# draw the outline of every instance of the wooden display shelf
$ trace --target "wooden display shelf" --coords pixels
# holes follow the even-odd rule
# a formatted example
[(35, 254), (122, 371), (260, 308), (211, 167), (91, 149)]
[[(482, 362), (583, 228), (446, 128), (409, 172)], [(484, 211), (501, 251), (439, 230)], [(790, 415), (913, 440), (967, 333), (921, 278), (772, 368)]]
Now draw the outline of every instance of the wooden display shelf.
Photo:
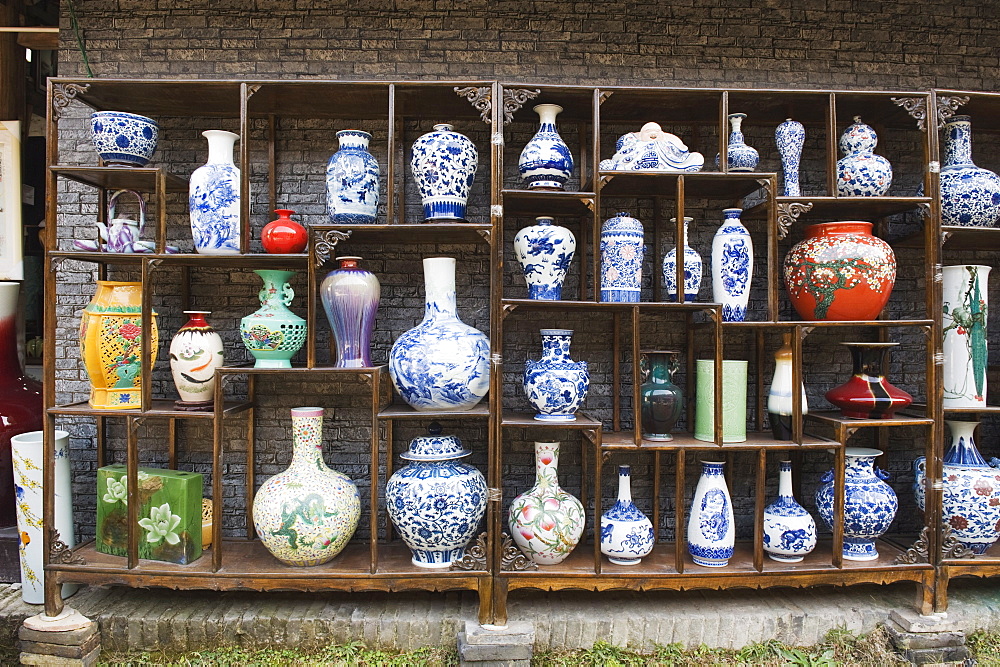
[[(941, 411), (945, 416), (952, 415), (957, 416), (983, 414), (993, 414), (1000, 413), (1000, 405), (987, 405), (980, 407), (954, 408), (948, 408), (942, 407)], [(900, 412), (909, 413), (917, 413), (921, 416), (926, 416), (926, 405), (921, 403), (914, 403)]]
[(445, 411), (441, 410), (427, 411), (419, 411), (406, 404), (392, 404), (380, 410), (378, 414), (378, 419), (407, 420), (448, 419), (462, 419), (471, 418), (484, 419), (490, 416), (487, 398), (469, 410), (461, 411)]
[[(821, 321), (799, 320), (769, 320), (734, 322), (721, 322), (723, 329), (750, 329), (761, 328), (774, 329), (789, 328), (798, 326), (813, 328), (855, 328), (876, 327), (880, 328), (893, 327), (926, 327), (935, 325), (932, 319), (909, 319), (905, 320), (875, 320), (853, 321)], [(693, 326), (698, 327), (713, 326), (711, 322), (696, 322)], [(702, 304), (696, 303), (691, 305), (709, 307), (715, 306), (717, 304)]]
[(602, 184), (600, 188), (602, 197), (648, 197), (657, 196), (676, 197), (678, 190), (678, 179), (683, 176), (685, 197), (690, 198), (724, 199), (733, 200), (742, 198), (764, 187), (758, 180), (771, 178), (776, 175), (772, 173), (762, 173), (680, 172), (600, 171), (599, 177)]
[(78, 261), (108, 264), (137, 265), (145, 261), (154, 261), (165, 266), (183, 266), (207, 268), (246, 269), (272, 269), (305, 270), (307, 266), (307, 254), (277, 254), (255, 253), (236, 255), (205, 255), (194, 253), (127, 253), (68, 251), (54, 251), (48, 254), (54, 258), (60, 258)]
[(388, 365), (368, 367), (347, 368), (331, 366), (320, 366), (308, 367), (300, 362), (293, 362), (292, 368), (255, 368), (253, 360), (244, 365), (226, 366), (217, 369), (218, 373), (227, 375), (242, 374), (297, 374), (330, 373), (350, 376), (371, 374), (388, 371)]
[(637, 308), (641, 311), (667, 311), (671, 310), (688, 311), (702, 311), (720, 308), (720, 304), (704, 302), (634, 302), (630, 303), (566, 300), (559, 300), (553, 301), (529, 299), (502, 299), (502, 308), (507, 313), (519, 308), (550, 311), (557, 310), (627, 311)]
[(582, 217), (591, 215), (591, 209), (595, 204), (596, 193), (590, 192), (576, 192), (554, 191), (511, 189), (505, 189), (501, 192), (505, 218), (509, 216), (550, 216), (555, 217), (564, 216)]
[(86, 86), (85, 90), (75, 95), (76, 99), (98, 110), (126, 110), (130, 112), (154, 117), (161, 116), (206, 117), (223, 117), (240, 118), (241, 82), (232, 80), (136, 79), (54, 78), (49, 80), (56, 90), (68, 83)]
[(699, 450), (712, 452), (723, 450), (757, 450), (761, 449), (782, 450), (820, 448), (827, 448), (839, 446), (836, 441), (803, 434), (802, 444), (791, 441), (775, 440), (770, 432), (747, 432), (747, 441), (721, 444), (697, 439), (689, 432), (675, 432), (671, 441), (659, 441), (641, 440), (640, 444), (635, 444), (633, 431), (605, 431), (602, 435), (601, 449), (608, 451), (652, 451)]
[(932, 425), (934, 420), (926, 417), (908, 416), (897, 412), (895, 417), (887, 419), (866, 419), (843, 417), (839, 411), (815, 411), (803, 415), (804, 419), (837, 428), (844, 427), (848, 428), (869, 427), (882, 427), (925, 426)]
[(564, 430), (597, 430), (602, 428), (602, 423), (581, 412), (576, 413), (574, 421), (560, 422), (555, 422), (536, 420), (532, 413), (517, 413), (504, 411), (502, 418), (501, 425), (505, 427), (518, 428), (544, 429), (548, 428)]
[(469, 244), (489, 244), (492, 234), (492, 225), (472, 222), (458, 222), (442, 223), (421, 223), (354, 225), (310, 224), (309, 228), (313, 237), (324, 232), (333, 231), (349, 234), (348, 238), (340, 241), (337, 247), (341, 255), (341, 247), (349, 247), (353, 244), (403, 244), (428, 243)]
[(122, 166), (94, 167), (67, 166), (60, 165), (50, 167), (51, 172), (74, 181), (95, 187), (112, 190), (127, 189), (143, 192), (152, 192), (156, 190), (158, 177), (162, 173), (164, 177), (166, 192), (187, 192), (189, 187), (188, 180), (172, 174), (159, 167), (130, 167)]
[[(174, 400), (166, 399), (152, 399), (148, 410), (144, 411), (137, 409), (121, 409), (109, 410), (92, 408), (87, 401), (52, 407), (48, 408), (47, 412), (54, 415), (69, 416), (133, 417), (169, 418), (176, 419), (214, 419), (214, 411), (187, 411), (177, 410), (174, 405)], [(245, 401), (226, 401), (223, 411), (223, 416), (228, 416), (242, 412), (253, 407), (252, 403)]]
[[(779, 206), (792, 204), (811, 205), (811, 209), (799, 215), (795, 226), (806, 226), (836, 220), (856, 220), (874, 222), (879, 219), (912, 211), (923, 205), (930, 205), (932, 198), (926, 197), (850, 197), (828, 196), (808, 196), (790, 197), (780, 196), (775, 198)], [(766, 216), (770, 205), (766, 202), (752, 207), (742, 214), (748, 218)]]

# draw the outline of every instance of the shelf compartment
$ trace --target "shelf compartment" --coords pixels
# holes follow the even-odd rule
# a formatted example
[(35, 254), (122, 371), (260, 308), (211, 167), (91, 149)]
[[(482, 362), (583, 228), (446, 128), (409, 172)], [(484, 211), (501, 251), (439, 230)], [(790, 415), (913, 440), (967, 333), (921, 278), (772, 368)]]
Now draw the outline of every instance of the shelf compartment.
[(595, 205), (596, 194), (592, 192), (576, 192), (505, 189), (502, 192), (504, 212), (504, 216), (526, 216), (581, 217), (591, 215), (591, 207)]
[(602, 197), (644, 197), (659, 196), (676, 197), (679, 177), (683, 176), (685, 181), (684, 190), (686, 198), (728, 199), (733, 200), (740, 199), (764, 187), (757, 179), (770, 179), (776, 175), (772, 173), (673, 172), (601, 171), (599, 175), (602, 185), (600, 189)]
[[(92, 408), (87, 400), (80, 402), (48, 408), (48, 414), (67, 416), (137, 417), (165, 418), (182, 419), (214, 419), (214, 411), (185, 411), (177, 410), (174, 406), (174, 400), (168, 399), (152, 399), (150, 403), (150, 409), (145, 411), (136, 409), (122, 410), (100, 410)], [(246, 401), (225, 401), (223, 415), (227, 416), (239, 413), (251, 408), (253, 404)]]
[(310, 368), (300, 363), (293, 363), (292, 368), (255, 368), (252, 361), (244, 365), (219, 367), (216, 372), (224, 375), (245, 374), (252, 374), (329, 373), (345, 375), (362, 375), (379, 373), (388, 371), (388, 366), (384, 365), (380, 366), (351, 368), (345, 368), (330, 366), (315, 366)]
[(576, 413), (576, 420), (567, 422), (554, 422), (535, 420), (531, 413), (524, 413), (504, 412), (501, 423), (503, 427), (522, 428), (551, 428), (563, 430), (597, 430), (602, 428), (602, 422), (596, 420), (581, 412)]
[(75, 97), (85, 104), (99, 110), (118, 110), (150, 116), (216, 117), (239, 118), (240, 112), (241, 82), (232, 80), (106, 79), (84, 78), (80, 79), (64, 78), (49, 79), (51, 85), (56, 87), (68, 84), (76, 84), (87, 86), (85, 92), (81, 92)]
[(389, 84), (359, 82), (298, 80), (294, 81), (268, 81), (253, 85), (259, 86), (247, 100), (247, 113), (253, 117), (267, 116), (325, 118), (367, 120), (385, 118), (389, 110)]
[[(907, 320), (876, 320), (854, 321), (819, 321), (797, 320), (770, 320), (735, 322), (722, 322), (723, 329), (736, 329), (745, 328), (749, 329), (760, 328), (779, 329), (796, 327), (823, 328), (845, 327), (849, 328), (868, 327), (928, 327), (934, 325), (934, 321), (929, 319), (911, 319)], [(713, 326), (711, 322), (697, 322), (692, 326), (697, 327)], [(687, 305), (713, 306), (716, 304), (688, 304)]]
[(310, 224), (311, 238), (316, 240), (325, 232), (338, 232), (349, 234), (348, 238), (339, 241), (338, 250), (341, 245), (349, 245), (357, 243), (405, 245), (419, 243), (478, 244), (489, 243), (492, 235), (493, 225), (467, 222), (447, 223), (385, 224), (359, 225)]
[(839, 446), (836, 441), (805, 434), (802, 444), (790, 441), (775, 440), (770, 432), (747, 432), (747, 441), (735, 443), (724, 443), (720, 444), (696, 439), (691, 432), (672, 432), (673, 440), (665, 442), (644, 440), (637, 446), (634, 441), (633, 431), (605, 432), (602, 436), (601, 449), (605, 451), (623, 451), (627, 452), (648, 451), (703, 450), (709, 451), (732, 450), (755, 450), (764, 449), (781, 450), (817, 448), (824, 449)]
[(184, 266), (208, 268), (245, 269), (276, 269), (305, 270), (307, 266), (307, 254), (269, 254), (261, 253), (241, 255), (203, 255), (195, 253), (165, 253), (161, 254), (149, 253), (138, 254), (132, 253), (93, 252), (75, 251), (55, 251), (48, 254), (54, 258), (72, 259), (76, 261), (111, 264), (139, 264), (144, 261), (155, 260), (165, 266)]
[(851, 428), (881, 426), (895, 427), (912, 426), (928, 426), (933, 424), (935, 420), (925, 417), (902, 415), (898, 412), (896, 417), (888, 419), (869, 419), (851, 418), (842, 416), (839, 411), (819, 411), (806, 413), (803, 417), (808, 421), (812, 421), (836, 428)]
[(445, 411), (441, 410), (425, 411), (419, 411), (406, 404), (392, 404), (379, 411), (378, 419), (407, 420), (448, 419), (462, 419), (469, 418), (486, 419), (490, 416), (488, 403), (485, 399), (470, 410), (460, 411)]
[(502, 307), (509, 312), (518, 308), (537, 309), (546, 311), (557, 310), (594, 310), (601, 311), (630, 310), (637, 307), (641, 311), (656, 311), (669, 310), (692, 311), (705, 311), (720, 308), (720, 304), (705, 302), (635, 302), (629, 303), (565, 300), (557, 300), (553, 301), (528, 299), (501, 299)]
[(152, 192), (156, 190), (158, 174), (163, 173), (167, 192), (187, 192), (189, 187), (187, 180), (156, 167), (108, 167), (52, 166), (51, 172), (74, 181), (99, 188), (115, 190), (120, 189), (128, 189), (143, 192)]

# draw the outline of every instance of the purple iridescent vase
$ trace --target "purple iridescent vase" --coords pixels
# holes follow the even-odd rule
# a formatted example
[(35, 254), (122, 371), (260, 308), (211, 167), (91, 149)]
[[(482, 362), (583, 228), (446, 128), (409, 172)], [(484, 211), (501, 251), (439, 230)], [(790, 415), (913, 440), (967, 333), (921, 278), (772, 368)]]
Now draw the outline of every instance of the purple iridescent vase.
[(320, 287), (320, 296), (336, 342), (337, 356), (335, 367), (346, 368), (371, 367), (370, 344), (380, 297), (380, 283), (374, 274), (358, 266), (360, 257), (337, 257), (340, 267), (327, 274)]

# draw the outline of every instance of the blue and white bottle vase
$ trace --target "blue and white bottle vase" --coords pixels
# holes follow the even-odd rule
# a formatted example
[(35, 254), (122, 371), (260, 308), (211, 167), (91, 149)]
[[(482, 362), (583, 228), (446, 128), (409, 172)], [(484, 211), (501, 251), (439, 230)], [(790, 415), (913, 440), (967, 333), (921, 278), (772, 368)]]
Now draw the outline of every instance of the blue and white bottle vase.
[(855, 197), (864, 196), (878, 197), (883, 195), (890, 189), (893, 173), (891, 165), (886, 158), (874, 153), (878, 139), (876, 133), (872, 127), (862, 122), (860, 116), (854, 116), (854, 123), (846, 128), (839, 141), (839, 149), (846, 155), (837, 162), (837, 185), (838, 195)]
[(241, 231), (241, 184), (240, 171), (233, 161), (233, 148), (240, 135), (222, 130), (208, 130), (201, 133), (209, 143), (208, 162), (191, 173), (189, 187), (189, 202), (190, 220), (195, 250), (202, 254), (216, 255), (239, 254)]
[(775, 142), (781, 158), (783, 178), (783, 196), (790, 197), (801, 197), (801, 191), (799, 179), (800, 161), (805, 138), (804, 126), (799, 122), (792, 119), (788, 119), (776, 127), (775, 134)]
[(524, 274), (528, 289), (528, 298), (535, 300), (560, 300), (564, 281), (576, 249), (576, 239), (572, 232), (566, 228), (555, 224), (552, 217), (536, 217), (536, 224), (522, 229), (514, 237), (514, 252)]
[(574, 163), (569, 149), (558, 133), (555, 123), (556, 116), (563, 111), (562, 107), (554, 104), (539, 104), (532, 109), (538, 114), (540, 122), (539, 130), (526, 145), (520, 155), (518, 167), (522, 182), (531, 190), (563, 190), (566, 183), (572, 174)]
[(454, 130), (451, 124), (436, 124), (432, 132), (420, 136), (412, 145), (411, 169), (420, 191), (426, 222), (445, 222), (464, 221), (466, 217), (466, 207), (469, 194), (478, 166), (478, 153), (472, 141)]
[(956, 115), (948, 120), (944, 128), (944, 153), (940, 175), (941, 209), (942, 225), (986, 227), (994, 226), (1000, 217), (1000, 177), (992, 171), (977, 166), (972, 162), (971, 119), (969, 115)]
[[(759, 162), (759, 155), (757, 150), (746, 144), (741, 128), (742, 121), (748, 116), (743, 113), (735, 113), (728, 116), (731, 127), (727, 149), (728, 172), (754, 172)], [(716, 167), (720, 168), (720, 157), (717, 153), (715, 161)]]
[[(690, 217), (685, 217), (684, 221), (682, 241), (683, 249), (683, 267), (685, 302), (695, 302), (697, 298), (703, 275), (703, 262), (700, 254), (688, 245), (688, 235), (689, 225), (694, 219)], [(677, 270), (676, 247), (670, 250), (664, 258), (662, 265), (662, 276), (669, 300), (674, 301), (677, 296)], [(671, 218), (671, 226), (676, 227), (676, 218)]]
[(535, 420), (547, 422), (571, 422), (576, 420), (575, 414), (585, 400), (589, 387), (590, 380), (587, 362), (571, 360), (569, 352), (573, 331), (565, 329), (541, 329), (543, 357), (536, 361), (526, 359), (523, 381), (524, 391), (529, 401), (536, 410)]
[(362, 130), (349, 129), (336, 132), (340, 149), (333, 154), (328, 162), (326, 172), (327, 211), (333, 224), (376, 224), (378, 210), (380, 169), (377, 161), (368, 150), (371, 134)]
[(601, 551), (612, 563), (620, 565), (635, 565), (640, 563), (642, 558), (650, 554), (655, 546), (655, 533), (651, 522), (632, 501), (630, 481), (630, 465), (618, 466), (619, 482), (617, 502), (601, 516)]
[(791, 461), (780, 461), (778, 498), (764, 509), (763, 548), (771, 559), (781, 562), (799, 562), (816, 548), (817, 540), (817, 531), (814, 519), (794, 498), (792, 488), (792, 472)]
[(601, 302), (636, 303), (641, 300), (642, 269), (644, 254), (644, 232), (642, 223), (625, 212), (618, 212), (615, 217), (610, 218), (603, 223), (600, 242), (601, 260)]
[(753, 244), (751, 236), (740, 220), (742, 209), (736, 208), (723, 209), (724, 221), (714, 236), (712, 250), (712, 271), (713, 301), (722, 304), (723, 322), (741, 322), (745, 320), (747, 306), (750, 294), (750, 287), (753, 274)]
[(702, 461), (702, 473), (697, 484), (690, 511), (687, 527), (688, 550), (695, 564), (707, 567), (725, 567), (734, 553), (735, 541), (734, 516), (731, 499), (724, 475), (724, 462)]

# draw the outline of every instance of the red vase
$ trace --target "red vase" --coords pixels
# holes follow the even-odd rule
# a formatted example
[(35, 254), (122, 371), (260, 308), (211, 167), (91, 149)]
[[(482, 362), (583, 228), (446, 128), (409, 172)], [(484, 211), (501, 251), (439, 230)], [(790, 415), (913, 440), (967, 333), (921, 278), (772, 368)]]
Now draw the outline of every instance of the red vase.
[(304, 227), (290, 218), (294, 211), (285, 209), (278, 209), (274, 212), (279, 216), (276, 220), (269, 222), (263, 229), (261, 235), (262, 244), (266, 252), (273, 254), (279, 254), (300, 253), (304, 251), (308, 241), (307, 233)]
[(889, 383), (885, 378), (884, 373), (889, 349), (899, 343), (841, 343), (849, 348), (852, 354), (853, 368), (852, 377), (844, 384), (829, 391), (825, 395), (827, 400), (839, 408), (845, 417), (864, 419), (891, 419), (896, 411), (909, 405), (913, 400), (911, 395)]
[(784, 282), (793, 306), (803, 320), (855, 321), (876, 319), (887, 303), (895, 281), (896, 263), (891, 246), (871, 234), (872, 222), (846, 221), (812, 225), (806, 228), (806, 238), (792, 247), (784, 261)]

